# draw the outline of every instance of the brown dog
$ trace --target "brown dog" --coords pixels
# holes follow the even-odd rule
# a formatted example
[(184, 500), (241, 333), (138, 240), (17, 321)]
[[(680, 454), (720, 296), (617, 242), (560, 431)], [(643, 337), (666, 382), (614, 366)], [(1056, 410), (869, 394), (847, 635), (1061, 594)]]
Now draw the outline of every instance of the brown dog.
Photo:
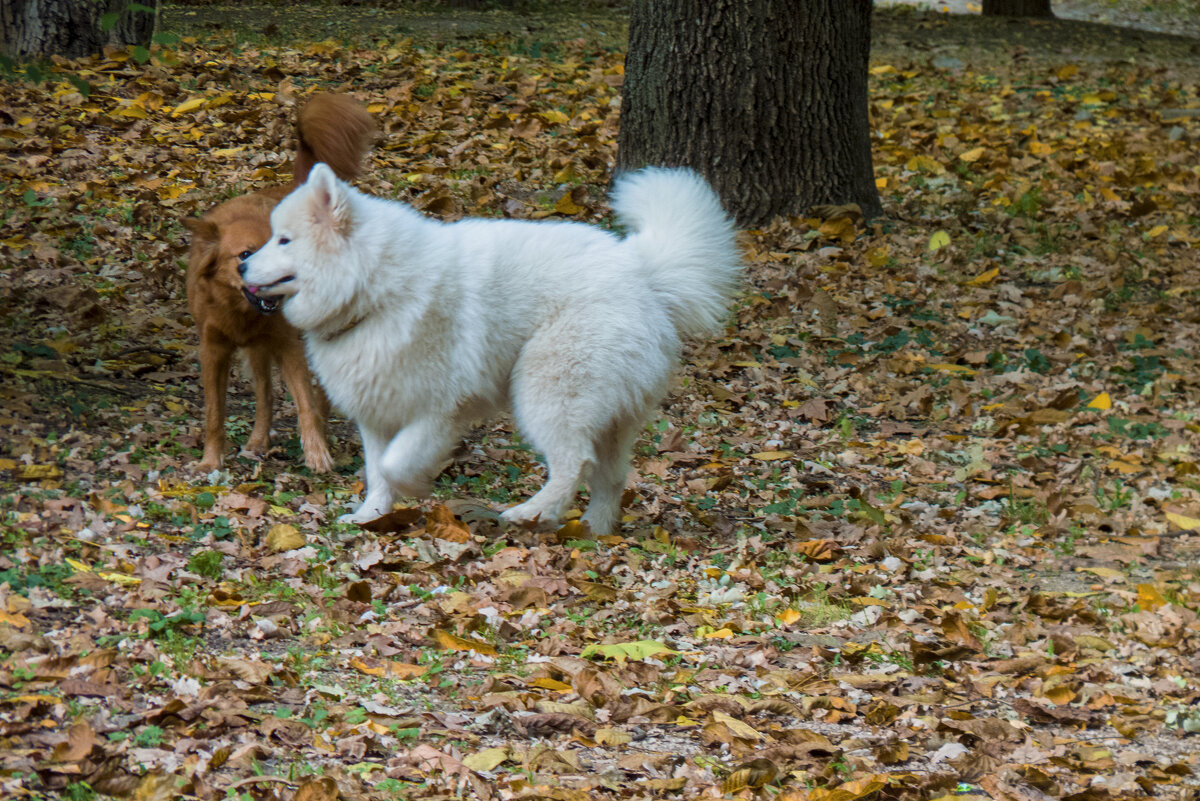
[(182, 221), (192, 234), (187, 277), (188, 302), (199, 332), (201, 367), (205, 398), (205, 440), (203, 457), (196, 467), (206, 471), (220, 467), (226, 454), (225, 403), (232, 356), (240, 348), (245, 350), (254, 376), (256, 391), (255, 424), (244, 450), (257, 455), (267, 453), (272, 415), (271, 364), (278, 361), (285, 382), (296, 403), (306, 466), (317, 471), (329, 471), (333, 464), (324, 433), (329, 404), (322, 390), (314, 385), (306, 362), (304, 345), (299, 333), (279, 314), (265, 314), (244, 296), (238, 265), (270, 239), (270, 213), (279, 200), (304, 181), (314, 163), (324, 162), (346, 181), (358, 174), (361, 162), (375, 136), (376, 126), (366, 109), (348, 96), (316, 93), (301, 109), (297, 124), (298, 147), (293, 164), (292, 183), (231, 199), (202, 217)]

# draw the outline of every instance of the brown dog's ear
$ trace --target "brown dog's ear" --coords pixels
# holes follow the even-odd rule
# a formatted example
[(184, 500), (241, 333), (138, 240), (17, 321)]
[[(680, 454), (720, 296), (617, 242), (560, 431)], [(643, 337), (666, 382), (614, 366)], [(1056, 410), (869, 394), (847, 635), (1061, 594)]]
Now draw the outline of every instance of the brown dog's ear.
[(195, 240), (202, 240), (211, 243), (215, 243), (219, 238), (219, 233), (218, 226), (207, 218), (201, 217), (187, 217), (180, 222), (192, 233)]
[(205, 277), (210, 277), (215, 271), (219, 241), (219, 227), (213, 222), (205, 218), (197, 217), (184, 218), (181, 222), (192, 234), (192, 239), (189, 250), (189, 271)]

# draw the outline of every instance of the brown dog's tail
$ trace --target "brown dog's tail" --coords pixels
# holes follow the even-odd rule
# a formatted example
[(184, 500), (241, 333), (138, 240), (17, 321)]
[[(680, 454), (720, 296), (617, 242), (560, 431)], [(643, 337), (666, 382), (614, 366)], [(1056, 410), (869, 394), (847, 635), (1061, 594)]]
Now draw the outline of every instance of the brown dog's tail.
[(359, 174), (362, 160), (374, 141), (377, 131), (375, 121), (360, 103), (346, 95), (319, 93), (313, 95), (300, 111), (297, 123), (298, 146), (293, 165), (293, 185), (299, 185), (305, 181), (313, 165), (318, 162), (325, 162), (342, 180), (350, 180)]

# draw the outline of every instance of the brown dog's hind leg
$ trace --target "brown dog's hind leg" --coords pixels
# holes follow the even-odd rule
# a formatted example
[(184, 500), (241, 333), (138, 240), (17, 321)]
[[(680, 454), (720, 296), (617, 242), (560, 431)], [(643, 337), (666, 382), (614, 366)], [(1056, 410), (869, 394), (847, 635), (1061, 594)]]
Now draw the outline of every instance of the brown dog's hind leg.
[(322, 389), (314, 385), (305, 357), (303, 345), (297, 342), (281, 349), (280, 361), (283, 378), (296, 404), (301, 441), (305, 455), (305, 465), (317, 472), (330, 472), (334, 466), (324, 434), (329, 406), (329, 402)]
[(266, 343), (252, 345), (246, 349), (254, 379), (256, 403), (254, 427), (242, 451), (247, 455), (263, 457), (269, 449), (270, 431), (273, 415), (272, 379), (271, 375), (272, 355), (270, 346)]

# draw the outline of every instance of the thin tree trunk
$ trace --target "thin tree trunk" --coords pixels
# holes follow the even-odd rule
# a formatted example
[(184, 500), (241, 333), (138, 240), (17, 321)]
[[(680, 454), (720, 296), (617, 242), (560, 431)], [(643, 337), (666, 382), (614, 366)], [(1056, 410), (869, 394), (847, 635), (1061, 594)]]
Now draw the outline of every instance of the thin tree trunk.
[(867, 0), (635, 0), (632, 6), (618, 145), (618, 169), (631, 169), (646, 165), (690, 166), (707, 177), (739, 224), (762, 224), (777, 214), (800, 213), (817, 204), (857, 202), (869, 217), (882, 211), (872, 172), (867, 97), (871, 2)]
[(986, 16), (1013, 16), (1036, 17), (1053, 17), (1051, 6), (1051, 0), (982, 0), (982, 14)]
[[(57, 55), (68, 58), (76, 58), (101, 52), (105, 46), (148, 45), (154, 32), (157, 14), (129, 9), (130, 0), (3, 0), (0, 4), (0, 51), (12, 58), (22, 60)], [(112, 13), (119, 14), (116, 24), (106, 31), (101, 24), (102, 17)], [(157, 9), (159, 0), (142, 0), (141, 5)]]

